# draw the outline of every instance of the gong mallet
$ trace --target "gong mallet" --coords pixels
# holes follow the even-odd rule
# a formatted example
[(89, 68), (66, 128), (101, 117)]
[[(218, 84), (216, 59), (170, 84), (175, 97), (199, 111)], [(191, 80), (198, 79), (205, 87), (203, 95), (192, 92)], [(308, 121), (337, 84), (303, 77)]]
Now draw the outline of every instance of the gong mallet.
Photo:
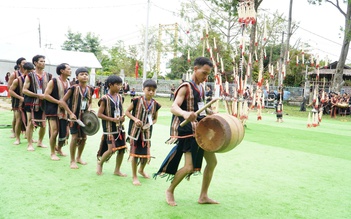
[[(196, 111), (195, 114), (198, 116), (201, 112), (207, 108), (212, 104), (220, 99), (221, 98), (215, 98), (213, 99), (202, 107), (202, 108)], [(182, 127), (184, 127), (189, 121), (190, 120), (185, 120), (179, 125)]]

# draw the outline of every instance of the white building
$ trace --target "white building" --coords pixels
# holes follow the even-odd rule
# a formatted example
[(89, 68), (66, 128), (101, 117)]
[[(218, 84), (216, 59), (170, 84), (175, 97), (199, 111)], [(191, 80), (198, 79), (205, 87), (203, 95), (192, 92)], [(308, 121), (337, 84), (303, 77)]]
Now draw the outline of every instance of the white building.
[(90, 84), (93, 85), (95, 84), (95, 70), (98, 68), (102, 68), (101, 64), (93, 53), (70, 51), (49, 49), (45, 48), (20, 46), (9, 44), (0, 44), (0, 81), (5, 83), (5, 77), (7, 72), (14, 72), (14, 67), (18, 58), (23, 57), (29, 62), (32, 62), (32, 58), (36, 55), (44, 55), (46, 63), (45, 71), (49, 72), (55, 77), (57, 76), (56, 71), (56, 66), (62, 63), (67, 63), (71, 66), (72, 70), (72, 74), (71, 79), (75, 76), (75, 70), (80, 67), (85, 67), (90, 69)]

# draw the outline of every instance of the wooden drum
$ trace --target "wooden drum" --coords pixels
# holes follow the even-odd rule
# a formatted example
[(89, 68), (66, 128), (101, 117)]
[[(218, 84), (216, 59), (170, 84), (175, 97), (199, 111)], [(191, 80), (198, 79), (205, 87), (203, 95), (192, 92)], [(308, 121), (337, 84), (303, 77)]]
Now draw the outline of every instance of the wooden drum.
[(195, 137), (197, 142), (200, 147), (206, 151), (211, 152), (217, 152), (221, 153), (230, 151), (242, 142), (245, 133), (244, 128), (240, 120), (233, 116), (228, 114), (223, 114), (219, 113), (208, 116), (201, 120), (196, 128), (195, 133)]
[(341, 102), (336, 105), (336, 106), (340, 108), (348, 108), (349, 107), (349, 103), (343, 102)]

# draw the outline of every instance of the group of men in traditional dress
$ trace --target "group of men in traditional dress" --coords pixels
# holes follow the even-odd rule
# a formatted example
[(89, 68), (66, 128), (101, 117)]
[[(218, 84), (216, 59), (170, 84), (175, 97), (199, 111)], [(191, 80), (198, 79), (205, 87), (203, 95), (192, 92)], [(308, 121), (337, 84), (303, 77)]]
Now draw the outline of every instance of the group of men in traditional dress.
[[(70, 150), (71, 154), (71, 168), (78, 168), (77, 163), (86, 164), (81, 158), (85, 143), (86, 136), (81, 131), (80, 127), (75, 123), (68, 125), (68, 112), (70, 115), (70, 119), (74, 120), (80, 117), (82, 112), (88, 110), (91, 103), (91, 97), (93, 93), (93, 89), (88, 86), (89, 76), (89, 71), (85, 68), (78, 68), (76, 72), (77, 83), (71, 86), (69, 79), (71, 75), (71, 68), (69, 64), (65, 63), (58, 65), (56, 69), (57, 77), (53, 79), (52, 74), (45, 71), (45, 56), (41, 55), (37, 55), (32, 58), (32, 62), (27, 62), (25, 58), (21, 57), (16, 62), (16, 70), (10, 76), (8, 84), (9, 90), (12, 100), (12, 109), (14, 113), (13, 122), (13, 136), (15, 140), (14, 144), (18, 146), (21, 142), (20, 134), (24, 132), (28, 142), (27, 151), (34, 151), (33, 143), (37, 143), (38, 147), (46, 148), (43, 142), (46, 130), (46, 120), (48, 120), (49, 128), (50, 156), (52, 160), (61, 160), (57, 155), (66, 156), (62, 149), (66, 142), (70, 133), (72, 137)], [(39, 128), (39, 138), (37, 141), (33, 139), (33, 130)], [(84, 104), (84, 109), (76, 106)], [(78, 147), (78, 152), (76, 157), (76, 147)]]
[[(49, 128), (50, 156), (51, 160), (60, 160), (58, 156), (66, 156), (62, 149), (71, 134), (70, 151), (70, 168), (77, 169), (79, 164), (85, 165), (86, 163), (81, 157), (86, 142), (87, 136), (83, 129), (82, 115), (87, 112), (92, 112), (92, 102), (93, 88), (88, 86), (89, 74), (87, 68), (78, 68), (75, 73), (76, 83), (71, 86), (68, 79), (71, 75), (71, 66), (66, 63), (59, 64), (56, 69), (57, 77), (53, 79), (51, 74), (45, 71), (45, 55), (35, 55), (30, 63), (24, 58), (19, 58), (16, 63), (16, 70), (12, 73), (8, 84), (12, 102), (12, 108), (14, 112), (13, 124), (14, 144), (18, 146), (21, 142), (21, 132), (24, 132), (28, 142), (27, 151), (34, 151), (33, 143), (37, 143), (37, 147), (47, 147), (42, 143), (45, 135), (46, 120), (48, 120)], [(98, 102), (99, 110), (97, 116), (102, 120), (103, 128), (103, 135), (97, 156), (98, 160), (96, 174), (101, 175), (104, 162), (108, 160), (113, 153), (117, 151), (115, 175), (126, 176), (119, 169), (123, 158), (126, 142), (130, 141), (130, 159), (132, 163), (133, 185), (142, 185), (137, 177), (137, 167), (140, 163), (138, 173), (145, 178), (150, 178), (144, 171), (145, 166), (150, 160), (150, 154), (152, 126), (157, 120), (157, 112), (161, 105), (152, 98), (155, 94), (157, 87), (156, 81), (146, 80), (143, 85), (144, 95), (133, 98), (129, 106), (124, 113), (123, 108), (123, 99), (119, 92), (123, 88), (121, 78), (112, 74), (107, 80), (108, 92)], [(205, 151), (197, 145), (194, 135), (194, 130), (198, 120), (204, 117), (199, 116), (194, 112), (205, 104), (205, 90), (202, 84), (211, 72), (213, 65), (209, 58), (199, 57), (194, 61), (194, 70), (190, 81), (183, 82), (174, 93), (174, 102), (171, 110), (173, 114), (171, 127), (172, 139), (176, 139), (177, 146), (169, 154), (177, 153), (176, 159), (167, 157), (155, 176), (166, 174), (174, 175), (171, 185), (166, 191), (166, 201), (171, 206), (177, 205), (174, 198), (174, 190), (183, 179), (195, 172), (200, 171), (203, 157), (206, 159), (207, 164), (204, 173), (202, 188), (198, 202), (202, 204), (217, 204), (218, 202), (208, 197), (208, 190), (217, 161), (214, 153)], [(123, 124), (125, 115), (129, 118), (128, 138), (125, 140)], [(185, 163), (183, 168), (177, 170), (183, 152), (185, 157)], [(37, 142), (33, 138), (33, 131), (39, 127), (39, 138)], [(190, 121), (183, 131), (179, 125), (182, 120)], [(169, 158), (172, 162), (166, 162)], [(208, 114), (212, 113), (210, 108)]]

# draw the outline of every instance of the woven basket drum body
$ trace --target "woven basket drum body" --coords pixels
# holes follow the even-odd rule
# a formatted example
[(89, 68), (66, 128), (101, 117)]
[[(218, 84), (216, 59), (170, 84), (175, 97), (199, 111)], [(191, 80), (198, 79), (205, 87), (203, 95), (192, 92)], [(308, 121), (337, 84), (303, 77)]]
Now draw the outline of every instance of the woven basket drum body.
[(231, 150), (241, 143), (244, 137), (245, 131), (243, 126), (240, 120), (233, 116), (228, 114), (223, 114), (219, 113), (208, 116), (201, 120), (196, 128), (195, 133), (195, 137), (197, 142), (200, 147), (206, 151), (211, 152), (216, 152), (220, 153), (227, 152)]

